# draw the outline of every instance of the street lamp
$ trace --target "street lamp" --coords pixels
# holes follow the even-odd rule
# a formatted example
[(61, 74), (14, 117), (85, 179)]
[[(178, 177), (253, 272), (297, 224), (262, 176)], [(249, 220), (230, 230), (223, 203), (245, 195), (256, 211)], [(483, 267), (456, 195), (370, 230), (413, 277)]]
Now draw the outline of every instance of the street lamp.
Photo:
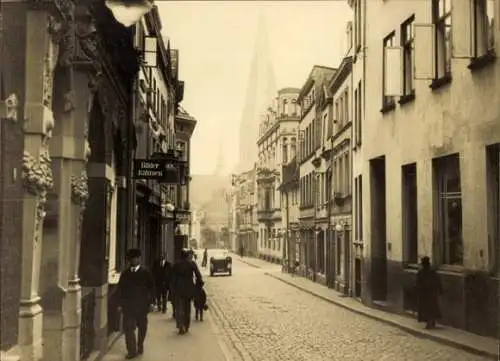
[(135, 24), (147, 13), (152, 9), (154, 5), (153, 0), (106, 0), (105, 5), (109, 8), (116, 20), (125, 26), (129, 27)]
[(165, 205), (165, 209), (170, 212), (173, 212), (175, 210), (175, 206), (170, 202), (167, 202)]

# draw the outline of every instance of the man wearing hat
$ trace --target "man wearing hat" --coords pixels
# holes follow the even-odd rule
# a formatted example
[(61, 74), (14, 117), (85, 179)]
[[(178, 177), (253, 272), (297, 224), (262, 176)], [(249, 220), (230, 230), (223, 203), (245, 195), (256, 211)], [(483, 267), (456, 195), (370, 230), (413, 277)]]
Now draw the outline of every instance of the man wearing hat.
[[(126, 358), (131, 359), (143, 353), (148, 321), (147, 316), (150, 310), (151, 301), (154, 297), (154, 284), (152, 275), (146, 268), (140, 265), (141, 251), (138, 249), (130, 249), (127, 253), (127, 259), (129, 262), (129, 267), (122, 272), (119, 280), (118, 289), (120, 301), (120, 308), (123, 314), (123, 321), (126, 345), (128, 353)], [(136, 326), (138, 330), (138, 339), (136, 343), (135, 330)]]

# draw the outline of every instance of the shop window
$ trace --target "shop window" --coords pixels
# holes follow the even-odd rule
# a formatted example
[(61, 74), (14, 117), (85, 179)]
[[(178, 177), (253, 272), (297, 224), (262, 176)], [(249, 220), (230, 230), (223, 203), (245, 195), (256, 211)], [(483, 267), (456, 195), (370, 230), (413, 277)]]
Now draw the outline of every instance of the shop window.
[(460, 164), (459, 155), (456, 154), (439, 158), (433, 160), (435, 199), (434, 217), (435, 221), (435, 227), (438, 237), (436, 244), (440, 263), (448, 265), (457, 265), (461, 266), (463, 263), (463, 247), (462, 224), (462, 202), (461, 185)]

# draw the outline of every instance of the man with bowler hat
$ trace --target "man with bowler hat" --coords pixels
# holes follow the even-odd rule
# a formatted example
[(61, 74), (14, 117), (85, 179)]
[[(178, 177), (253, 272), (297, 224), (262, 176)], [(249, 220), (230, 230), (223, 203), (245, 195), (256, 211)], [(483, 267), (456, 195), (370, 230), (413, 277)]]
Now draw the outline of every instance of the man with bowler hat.
[[(128, 353), (126, 357), (128, 359), (134, 358), (144, 352), (144, 341), (146, 336), (148, 321), (147, 317), (150, 310), (151, 301), (154, 299), (154, 284), (152, 275), (144, 266), (140, 265), (141, 251), (138, 249), (130, 249), (127, 253), (127, 258), (129, 262), (129, 267), (122, 272), (118, 286), (120, 308), (123, 314), (123, 321), (126, 345)], [(135, 330), (136, 326), (138, 330), (138, 338), (136, 343)]]

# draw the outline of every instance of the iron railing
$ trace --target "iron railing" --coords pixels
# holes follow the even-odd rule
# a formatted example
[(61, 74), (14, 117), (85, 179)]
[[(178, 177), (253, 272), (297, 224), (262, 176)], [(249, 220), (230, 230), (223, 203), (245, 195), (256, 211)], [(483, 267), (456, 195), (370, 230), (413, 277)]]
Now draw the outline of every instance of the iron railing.
[(94, 326), (95, 304), (95, 289), (87, 292), (82, 291), (82, 299), (81, 303), (82, 307), (81, 319), (80, 340), (80, 360), (84, 360), (88, 358), (93, 350), (95, 334)]

